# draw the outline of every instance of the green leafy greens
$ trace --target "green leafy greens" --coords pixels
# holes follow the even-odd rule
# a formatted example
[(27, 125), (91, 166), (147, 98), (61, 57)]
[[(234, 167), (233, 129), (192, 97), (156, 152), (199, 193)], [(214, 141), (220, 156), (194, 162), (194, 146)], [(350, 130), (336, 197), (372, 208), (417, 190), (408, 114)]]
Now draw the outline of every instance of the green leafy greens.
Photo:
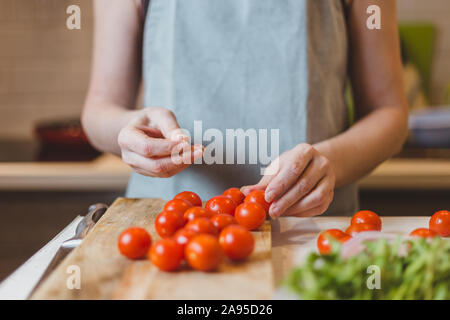
[[(285, 281), (286, 286), (301, 299), (360, 299), (365, 300), (380, 299), (384, 300), (417, 299), (450, 299), (450, 240), (438, 238), (430, 240), (421, 239), (405, 240), (398, 238), (394, 243), (390, 243), (385, 239), (364, 242), (366, 249), (356, 255), (346, 258), (341, 257), (339, 244), (333, 242), (333, 251), (328, 255), (323, 256), (316, 253), (310, 253), (303, 265), (293, 270)], [(369, 266), (376, 266), (380, 272), (380, 284), (379, 289), (375, 288), (370, 289), (367, 283), (371, 274)], [(402, 247), (407, 250), (401, 256)]]

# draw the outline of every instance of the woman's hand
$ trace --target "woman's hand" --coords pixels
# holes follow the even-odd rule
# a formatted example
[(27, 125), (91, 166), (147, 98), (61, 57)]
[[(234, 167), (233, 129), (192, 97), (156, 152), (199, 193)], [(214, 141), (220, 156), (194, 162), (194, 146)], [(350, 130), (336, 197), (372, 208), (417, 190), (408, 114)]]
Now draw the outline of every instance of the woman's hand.
[(136, 114), (126, 127), (121, 129), (118, 136), (118, 143), (121, 149), (122, 160), (129, 165), (137, 172), (143, 175), (154, 177), (170, 177), (178, 173), (193, 163), (194, 159), (202, 157), (203, 149), (201, 145), (191, 146), (189, 143), (189, 138), (180, 128), (175, 116), (172, 111), (164, 108), (146, 108), (135, 112)]
[(254, 190), (261, 189), (265, 189), (265, 198), (267, 202), (273, 202), (270, 207), (269, 214), (272, 218), (277, 218), (282, 215), (299, 216), (305, 217), (319, 215), (325, 212), (332, 201), (334, 195), (335, 179), (335, 175), (329, 160), (312, 146), (308, 144), (299, 144), (294, 148), (282, 154), (267, 167), (263, 178), (256, 185), (243, 187), (242, 190), (245, 195)]

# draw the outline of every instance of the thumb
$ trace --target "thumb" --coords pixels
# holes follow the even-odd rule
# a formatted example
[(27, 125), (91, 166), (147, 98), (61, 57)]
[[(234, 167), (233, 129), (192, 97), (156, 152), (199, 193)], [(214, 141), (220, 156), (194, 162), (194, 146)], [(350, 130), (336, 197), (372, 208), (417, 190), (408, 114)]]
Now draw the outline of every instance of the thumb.
[(241, 191), (244, 195), (248, 195), (251, 192), (257, 190), (264, 190), (267, 186), (271, 180), (273, 178), (270, 176), (266, 176), (265, 174), (257, 184), (245, 186), (241, 187)]
[(274, 177), (275, 177), (279, 170), (279, 164), (280, 160), (281, 159), (277, 158), (264, 170), (264, 175), (257, 184), (253, 185), (243, 186), (240, 191), (246, 195), (255, 190), (264, 190)]

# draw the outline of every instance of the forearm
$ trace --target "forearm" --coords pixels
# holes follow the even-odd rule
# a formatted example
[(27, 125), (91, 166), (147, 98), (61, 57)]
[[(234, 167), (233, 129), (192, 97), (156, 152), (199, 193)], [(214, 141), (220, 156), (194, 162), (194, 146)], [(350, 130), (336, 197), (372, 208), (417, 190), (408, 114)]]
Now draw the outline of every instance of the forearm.
[(378, 165), (396, 153), (399, 152), (405, 140), (407, 133), (407, 113), (406, 108), (398, 107), (385, 107), (376, 109), (361, 119), (346, 131), (337, 136), (314, 145), (315, 148), (329, 159), (336, 176), (336, 187), (342, 186), (353, 182), (367, 174)]
[(137, 111), (128, 109), (112, 103), (91, 99), (92, 100), (87, 100), (82, 116), (82, 121), (83, 127), (92, 145), (103, 152), (109, 152), (120, 156), (120, 149), (118, 143), (118, 135), (121, 129), (128, 124), (135, 115)]
[(118, 135), (121, 129), (127, 125), (135, 113), (136, 100), (141, 78), (142, 26), (140, 0), (95, 0), (94, 5), (94, 36), (91, 75), (91, 79), (82, 117), (82, 123), (91, 143), (99, 150), (120, 155), (120, 149), (118, 143)]

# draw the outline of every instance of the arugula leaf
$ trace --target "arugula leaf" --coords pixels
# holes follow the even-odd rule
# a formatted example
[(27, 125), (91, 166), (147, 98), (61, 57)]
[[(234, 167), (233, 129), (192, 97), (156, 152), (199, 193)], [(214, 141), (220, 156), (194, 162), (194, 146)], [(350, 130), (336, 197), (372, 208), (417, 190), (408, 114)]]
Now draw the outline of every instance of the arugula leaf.
[[(283, 284), (301, 299), (362, 299), (366, 300), (379, 299), (387, 300), (434, 299), (442, 300), (450, 298), (450, 240), (442, 238), (405, 240), (399, 239), (392, 244), (384, 239), (364, 243), (366, 249), (362, 252), (349, 258), (341, 258), (340, 253), (340, 246), (337, 242), (329, 255), (322, 256), (316, 253), (310, 253), (303, 265), (293, 270)], [(368, 270), (368, 266), (377, 266), (380, 271), (380, 288), (369, 289), (367, 282), (371, 274)], [(409, 248), (406, 255), (399, 255), (400, 248), (405, 245)]]

